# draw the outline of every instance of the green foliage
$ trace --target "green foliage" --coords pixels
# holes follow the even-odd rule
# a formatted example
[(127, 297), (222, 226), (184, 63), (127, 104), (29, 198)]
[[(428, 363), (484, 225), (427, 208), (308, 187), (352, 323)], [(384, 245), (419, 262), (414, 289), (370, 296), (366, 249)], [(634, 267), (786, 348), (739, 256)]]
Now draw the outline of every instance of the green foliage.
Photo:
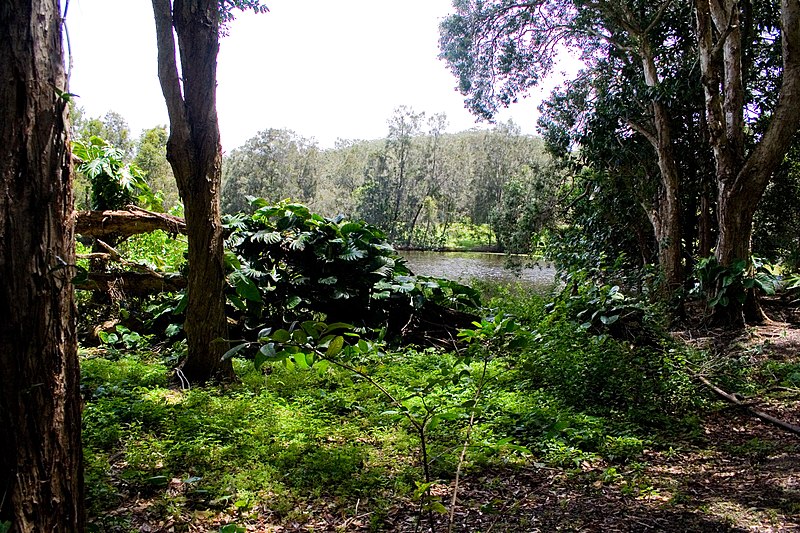
[(508, 253), (521, 254), (535, 254), (540, 234), (547, 226), (552, 225), (553, 213), (556, 201), (557, 185), (559, 174), (553, 166), (537, 167), (523, 166), (503, 184), (500, 203), (493, 208), (490, 217), (490, 221), (501, 249)]
[(166, 158), (166, 146), (168, 138), (168, 132), (166, 126), (156, 126), (142, 132), (136, 144), (136, 153), (133, 161), (141, 170), (151, 188), (163, 195), (163, 207), (167, 210), (171, 209), (181, 201), (171, 166)]
[(697, 297), (703, 298), (710, 309), (729, 306), (733, 302), (744, 303), (748, 290), (757, 289), (769, 295), (775, 294), (776, 279), (759, 259), (754, 258), (752, 266), (755, 273), (750, 274), (750, 264), (745, 260), (738, 260), (728, 267), (719, 264), (714, 256), (699, 260), (695, 270), (696, 282), (690, 294)]
[(161, 230), (157, 230), (149, 233), (131, 236), (118, 246), (117, 250), (129, 261), (146, 266), (160, 272), (182, 272), (186, 265), (186, 256), (188, 248), (186, 235), (171, 235)]
[(98, 336), (100, 341), (111, 349), (115, 349), (123, 347), (130, 350), (131, 349), (143, 348), (148, 345), (148, 341), (146, 337), (121, 325), (117, 325), (114, 332), (99, 331)]
[[(541, 140), (523, 134), (513, 123), (497, 125), (493, 130), (445, 134), (446, 118), (440, 114), (427, 115), (401, 106), (388, 121), (388, 132), (385, 140), (365, 141), (341, 141), (334, 149), (322, 150), (313, 139), (307, 139), (292, 131), (271, 129), (260, 132), (224, 159), (223, 209), (228, 213), (247, 209), (247, 195), (261, 196), (272, 203), (288, 197), (307, 205), (313, 210), (331, 218), (343, 213), (348, 218), (361, 218), (381, 229), (393, 244), (421, 248), (488, 246), (495, 245), (493, 234), (466, 236), (463, 243), (454, 243), (453, 232), (459, 233), (458, 225), (487, 224), (492, 212), (503, 204), (504, 184), (516, 176), (526, 184), (525, 194), (535, 194), (538, 201), (547, 197), (550, 192), (528, 186), (532, 175), (527, 169), (547, 169), (547, 160)], [(543, 171), (536, 174), (538, 184), (549, 183), (550, 175)], [(547, 217), (544, 209), (538, 209), (537, 222)]]
[(268, 129), (258, 133), (242, 146), (232, 151), (224, 160), (224, 168), (222, 198), (223, 212), (231, 214), (245, 211), (249, 208), (247, 196), (260, 196), (271, 202), (276, 202), (288, 197), (307, 203), (315, 198), (320, 177), (320, 151), (313, 139), (306, 139), (289, 130)]
[(83, 161), (76, 169), (88, 178), (92, 186), (91, 201), (91, 208), (96, 210), (119, 209), (135, 201), (147, 208), (161, 210), (161, 198), (151, 190), (138, 166), (125, 163), (123, 152), (99, 137), (94, 136), (85, 141), (75, 141), (72, 148), (73, 154)]
[[(583, 282), (566, 287), (552, 302), (546, 303), (539, 297), (530, 294), (505, 292), (490, 301), (502, 310), (522, 309), (527, 312), (521, 315), (532, 332), (533, 338), (516, 358), (522, 388), (547, 391), (546, 405), (555, 400), (556, 410), (564, 408), (579, 410), (590, 415), (643, 426), (663, 424), (695, 408), (697, 399), (690, 375), (685, 369), (687, 353), (674, 344), (663, 332), (663, 317), (659, 311), (622, 293), (619, 287)], [(547, 427), (560, 417), (554, 414), (540, 418), (542, 428)], [(600, 443), (596, 442), (590, 450), (601, 450)], [(535, 412), (540, 408), (528, 406)]]
[(331, 220), (310, 212), (307, 207), (286, 201), (270, 206), (264, 199), (255, 199), (251, 202), (255, 210), (251, 216), (239, 215), (228, 219), (227, 224), (233, 230), (228, 242), (233, 253), (228, 255), (229, 266), (234, 270), (227, 277), (235, 293), (229, 296), (230, 303), (248, 318), (249, 327), (254, 330), (270, 325), (279, 325), (278, 316), (288, 323), (293, 320), (334, 316), (340, 320), (376, 326), (386, 320), (393, 309), (405, 310), (406, 315), (421, 308), (428, 302), (453, 306), (476, 306), (477, 292), (455, 282), (414, 277), (378, 229), (363, 222), (347, 221), (341, 217)]

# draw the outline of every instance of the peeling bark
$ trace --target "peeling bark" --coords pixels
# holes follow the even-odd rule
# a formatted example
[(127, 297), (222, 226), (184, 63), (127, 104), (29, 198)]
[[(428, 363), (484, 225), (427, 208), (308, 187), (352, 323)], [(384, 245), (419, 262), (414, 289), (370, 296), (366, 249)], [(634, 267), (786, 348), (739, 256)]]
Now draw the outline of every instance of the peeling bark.
[[(720, 265), (729, 266), (739, 259), (750, 259), (753, 215), (773, 173), (782, 161), (800, 124), (800, 0), (781, 0), (781, 27), (783, 74), (778, 102), (766, 131), (749, 153), (745, 149), (744, 96), (742, 37), (739, 3), (734, 0), (696, 0), (696, 15), (702, 79), (704, 89), (707, 126), (715, 161), (715, 175), (718, 188), (717, 207), (719, 229), (715, 254)], [(741, 306), (726, 311), (726, 320), (741, 323), (744, 319)]]

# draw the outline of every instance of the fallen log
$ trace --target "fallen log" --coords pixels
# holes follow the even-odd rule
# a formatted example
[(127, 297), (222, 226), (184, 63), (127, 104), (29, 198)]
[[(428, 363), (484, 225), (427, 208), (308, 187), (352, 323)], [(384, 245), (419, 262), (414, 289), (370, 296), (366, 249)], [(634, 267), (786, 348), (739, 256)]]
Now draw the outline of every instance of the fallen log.
[(763, 420), (795, 434), (800, 436), (800, 426), (795, 425), (784, 421), (758, 410), (752, 408), (736, 396), (721, 389), (709, 381), (701, 375), (696, 374), (695, 377), (716, 394), (731, 403), (747, 411), (753, 415)]
[(157, 230), (162, 230), (171, 234), (186, 234), (186, 227), (184, 219), (163, 213), (156, 213), (133, 206), (128, 206), (123, 210), (83, 211), (76, 213), (75, 232), (85, 237), (93, 237), (100, 238), (110, 235), (122, 237), (151, 232)]
[(186, 288), (187, 282), (185, 278), (178, 274), (170, 274), (162, 275), (152, 271), (150, 272), (90, 272), (84, 280), (76, 281), (74, 285), (76, 289), (99, 291), (116, 294), (122, 296), (144, 296), (164, 292), (176, 292)]

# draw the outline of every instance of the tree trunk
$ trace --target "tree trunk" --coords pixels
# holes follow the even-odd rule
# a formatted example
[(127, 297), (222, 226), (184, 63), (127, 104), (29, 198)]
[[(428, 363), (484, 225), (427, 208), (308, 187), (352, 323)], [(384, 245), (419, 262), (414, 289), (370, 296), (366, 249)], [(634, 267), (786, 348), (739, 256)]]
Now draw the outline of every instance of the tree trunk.
[(74, 274), (73, 211), (71, 160), (68, 139), (66, 101), (55, 92), (67, 90), (64, 70), (60, 6), (58, 0), (4, 0), (0, 5), (0, 159), (0, 316), (0, 428), (0, 522), (8, 520), (16, 532), (84, 531), (85, 527), (78, 360), (75, 327), (75, 309), (71, 279)]
[[(225, 313), (225, 282), (223, 236), (220, 213), (221, 169), (221, 147), (216, 108), (216, 69), (219, 44), (219, 5), (217, 0), (174, 0), (152, 0), (157, 35), (159, 76), (170, 119), (170, 133), (167, 145), (167, 158), (171, 165), (184, 204), (188, 241), (188, 301), (185, 327), (189, 353), (181, 369), (190, 382), (201, 383), (211, 380), (227, 380), (233, 377), (231, 362), (221, 360), (227, 346), (218, 340), (227, 338), (227, 325)], [(180, 78), (176, 62), (173, 29), (177, 35), (181, 61)]]
[[(672, 131), (668, 109), (661, 101), (655, 99), (651, 102), (655, 135), (647, 135), (657, 154), (661, 181), (655, 211), (651, 216), (651, 222), (653, 226), (658, 247), (659, 265), (663, 273), (666, 293), (669, 297), (683, 285), (681, 205), (680, 200), (680, 176), (674, 155)], [(642, 40), (640, 53), (643, 65), (645, 81), (648, 87), (657, 87), (660, 83), (652, 51), (646, 35), (641, 35)]]
[[(742, 32), (739, 13), (739, 3), (732, 0), (713, 2), (709, 0), (696, 0), (697, 28), (701, 70), (705, 96), (705, 108), (710, 142), (714, 152), (716, 171), (719, 233), (717, 239), (715, 254), (720, 265), (729, 266), (738, 260), (750, 260), (753, 215), (771, 177), (783, 159), (800, 124), (800, 0), (781, 0), (781, 13), (783, 75), (778, 101), (766, 130), (749, 154), (745, 154), (744, 89), (742, 73)], [(744, 310), (741, 305), (734, 303), (724, 313), (734, 324), (744, 322), (740, 319)]]

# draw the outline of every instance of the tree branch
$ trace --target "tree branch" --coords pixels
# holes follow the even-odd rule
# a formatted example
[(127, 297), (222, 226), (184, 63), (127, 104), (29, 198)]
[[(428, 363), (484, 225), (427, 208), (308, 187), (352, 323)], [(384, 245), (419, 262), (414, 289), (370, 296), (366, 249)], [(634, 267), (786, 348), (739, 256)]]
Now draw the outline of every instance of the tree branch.
[(75, 232), (85, 237), (92, 237), (101, 238), (112, 234), (125, 237), (138, 234), (161, 230), (171, 234), (186, 234), (186, 225), (182, 218), (162, 213), (155, 213), (132, 206), (128, 206), (127, 210), (85, 211), (76, 213)]

